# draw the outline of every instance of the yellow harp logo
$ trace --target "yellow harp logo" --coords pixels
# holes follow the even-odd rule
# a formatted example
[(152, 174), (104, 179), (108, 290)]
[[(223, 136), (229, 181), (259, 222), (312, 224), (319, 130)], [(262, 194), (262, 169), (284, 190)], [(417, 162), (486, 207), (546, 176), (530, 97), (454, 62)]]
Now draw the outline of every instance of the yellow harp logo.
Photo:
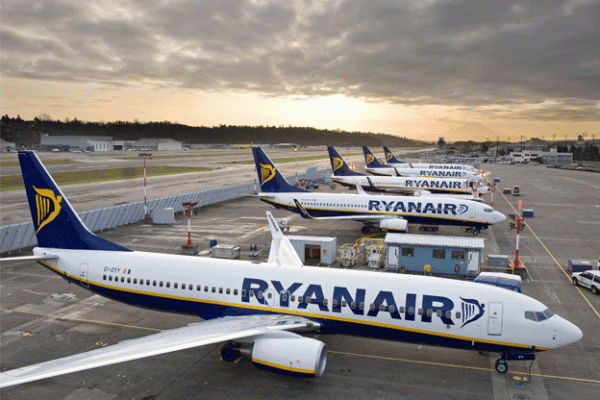
[(48, 189), (39, 189), (34, 186), (36, 203), (37, 219), (37, 227), (36, 234), (46, 225), (54, 220), (61, 211), (61, 207), (60, 203), (62, 200), (62, 196), (56, 196), (52, 190)]
[(261, 185), (267, 182), (272, 179), (275, 175), (275, 168), (269, 165), (264, 164), (260, 164), (261, 168), (260, 174), (261, 178)]
[(386, 152), (386, 160), (388, 160), (388, 161), (393, 157), (392, 153), (388, 152)]
[(374, 156), (371, 154), (367, 154), (366, 159), (367, 157), (367, 164), (369, 164), (373, 162), (374, 160)]
[(333, 170), (336, 171), (343, 166), (343, 162), (341, 158), (333, 158)]

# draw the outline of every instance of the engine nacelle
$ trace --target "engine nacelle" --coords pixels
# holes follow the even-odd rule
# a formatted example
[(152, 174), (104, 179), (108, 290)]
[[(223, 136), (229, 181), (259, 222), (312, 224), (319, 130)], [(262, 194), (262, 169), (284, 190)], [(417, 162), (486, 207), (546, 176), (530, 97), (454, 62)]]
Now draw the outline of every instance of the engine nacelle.
[(399, 218), (391, 218), (385, 219), (380, 221), (379, 225), (382, 230), (386, 230), (396, 232), (406, 232), (408, 224), (407, 220)]
[(317, 377), (322, 375), (325, 369), (327, 358), (327, 352), (326, 345), (322, 342), (318, 340), (295, 335), (297, 337), (263, 337), (255, 340), (252, 352), (252, 362), (259, 367), (275, 370), (275, 372), (296, 376), (302, 376)]

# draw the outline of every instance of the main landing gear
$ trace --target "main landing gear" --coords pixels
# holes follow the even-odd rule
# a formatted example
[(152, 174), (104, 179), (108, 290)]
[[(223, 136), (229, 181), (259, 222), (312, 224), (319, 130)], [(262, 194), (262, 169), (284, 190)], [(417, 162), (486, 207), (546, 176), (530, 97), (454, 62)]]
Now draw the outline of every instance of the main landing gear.
[(472, 233), (473, 236), (475, 236), (479, 235), (481, 229), (473, 227), (470, 227), (466, 229), (466, 231)]
[(497, 360), (496, 358), (495, 364), (495, 368), (497, 372), (502, 373), (506, 373), (508, 369), (508, 365), (507, 360), (524, 361), (531, 361), (532, 365), (535, 360), (535, 353), (526, 353), (522, 354), (518, 353), (514, 354), (501, 354)]

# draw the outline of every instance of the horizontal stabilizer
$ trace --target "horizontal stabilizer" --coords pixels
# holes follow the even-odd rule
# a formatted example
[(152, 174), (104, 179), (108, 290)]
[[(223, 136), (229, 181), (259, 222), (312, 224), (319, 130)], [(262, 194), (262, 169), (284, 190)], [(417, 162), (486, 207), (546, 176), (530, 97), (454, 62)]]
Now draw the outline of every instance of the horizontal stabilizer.
[(0, 258), (0, 262), (22, 261), (37, 260), (45, 260), (56, 259), (60, 258), (56, 255), (47, 255), (39, 256), (33, 255), (31, 256), (10, 257), (6, 257)]

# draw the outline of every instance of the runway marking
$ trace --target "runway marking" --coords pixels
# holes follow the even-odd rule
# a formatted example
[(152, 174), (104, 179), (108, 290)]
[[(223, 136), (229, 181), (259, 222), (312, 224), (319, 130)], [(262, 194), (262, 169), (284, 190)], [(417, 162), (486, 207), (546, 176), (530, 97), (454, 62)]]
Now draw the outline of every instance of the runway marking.
[[(415, 360), (406, 359), (391, 357), (360, 354), (345, 352), (341, 352), (328, 350), (328, 353), (333, 354), (345, 355), (357, 357), (368, 358), (391, 361), (425, 365), (440, 366), (455, 368), (474, 370), (489, 372), (490, 371), (496, 371), (493, 368), (477, 367), (462, 365)], [(538, 374), (532, 373), (531, 376), (541, 377), (542, 378), (557, 379), (572, 381), (600, 384), (600, 380), (559, 376), (554, 375)], [(522, 376), (527, 376), (527, 372), (509, 372), (512, 374)]]
[(568, 177), (564, 177), (567, 179), (572, 180), (581, 184), (590, 186), (596, 189), (600, 189), (600, 187), (598, 186), (593, 185), (588, 183), (577, 180), (573, 178)]
[(115, 326), (120, 327), (137, 329), (153, 331), (157, 332), (161, 332), (164, 330), (153, 328), (143, 327), (131, 325), (114, 323), (83, 319), (78, 318), (74, 318), (64, 317), (56, 315), (32, 312), (16, 310), (12, 310), (1, 308), (0, 307), (0, 311), (11, 313), (16, 313), (32, 315), (40, 317), (45, 317), (52, 318), (60, 320), (78, 322), (90, 323), (100, 325)]
[[(569, 275), (541, 240), (528, 223), (524, 221), (525, 224), (538, 241), (547, 252), (550, 256), (554, 262), (560, 269), (570, 282), (571, 278)], [(575, 286), (575, 287), (581, 296), (586, 302), (596, 315), (600, 319), (600, 314), (591, 303), (584, 294), (581, 290), (579, 286)], [(504, 198), (512, 209), (517, 215), (519, 214), (513, 205), (503, 193), (499, 192)]]

